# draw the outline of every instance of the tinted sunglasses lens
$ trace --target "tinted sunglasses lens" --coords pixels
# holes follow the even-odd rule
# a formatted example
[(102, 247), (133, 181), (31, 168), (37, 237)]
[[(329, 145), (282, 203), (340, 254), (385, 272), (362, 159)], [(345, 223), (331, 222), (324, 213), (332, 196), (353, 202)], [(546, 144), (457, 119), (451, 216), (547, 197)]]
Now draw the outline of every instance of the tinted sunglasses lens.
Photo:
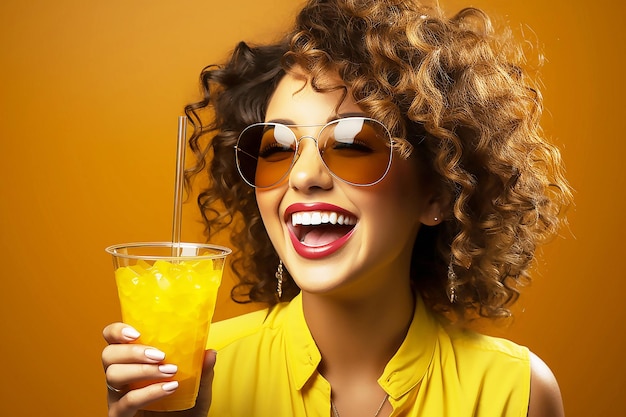
[(360, 118), (345, 118), (333, 122), (325, 126), (320, 134), (319, 145), (322, 151), (322, 157), (329, 170), (338, 177), (349, 183), (357, 185), (371, 185), (381, 180), (385, 175), (390, 167), (392, 154), (392, 143), (390, 134), (384, 125), (372, 119)]
[[(335, 176), (353, 185), (370, 185), (382, 180), (390, 167), (392, 155), (392, 139), (386, 127), (376, 120), (358, 117), (351, 117), (334, 121), (322, 127), (317, 141), (324, 163)], [(236, 158), (239, 171), (246, 182), (259, 188), (270, 187), (281, 181), (288, 173), (292, 166), (296, 149), (297, 139), (293, 131), (285, 125), (268, 123), (259, 123), (248, 127), (240, 135), (236, 149)]]
[(236, 155), (239, 172), (248, 183), (257, 187), (269, 187), (279, 182), (288, 172), (293, 162), (296, 144), (296, 137), (288, 127), (278, 124), (268, 124), (260, 123), (248, 127), (241, 134), (236, 149)]

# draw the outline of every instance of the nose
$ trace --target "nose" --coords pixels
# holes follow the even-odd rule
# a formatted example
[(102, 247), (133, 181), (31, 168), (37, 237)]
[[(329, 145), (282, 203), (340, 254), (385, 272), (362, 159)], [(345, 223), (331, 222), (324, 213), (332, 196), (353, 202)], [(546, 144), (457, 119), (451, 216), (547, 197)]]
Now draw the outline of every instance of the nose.
[(306, 192), (322, 189), (332, 189), (333, 181), (332, 175), (324, 164), (319, 153), (317, 141), (312, 136), (302, 136), (299, 141), (299, 151), (293, 166), (289, 175), (289, 184), (291, 188)]

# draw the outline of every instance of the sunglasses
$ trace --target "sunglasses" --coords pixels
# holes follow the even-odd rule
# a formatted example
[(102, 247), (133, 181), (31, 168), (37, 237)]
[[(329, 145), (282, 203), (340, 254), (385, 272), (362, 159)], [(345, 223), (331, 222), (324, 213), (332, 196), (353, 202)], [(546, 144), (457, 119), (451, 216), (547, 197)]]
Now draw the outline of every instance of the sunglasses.
[[(379, 121), (364, 117), (348, 117), (335, 120), (323, 125), (286, 125), (278, 123), (257, 123), (249, 126), (242, 131), (235, 147), (236, 165), (241, 176), (251, 187), (262, 188), (269, 188), (281, 182), (286, 178), (298, 157), (300, 143), (305, 137), (314, 140), (318, 147), (319, 154), (324, 165), (333, 176), (349, 184), (359, 186), (369, 186), (380, 182), (388, 172), (392, 160), (393, 140), (387, 128)], [(300, 127), (321, 127), (316, 137), (306, 135), (298, 136), (295, 130)]]

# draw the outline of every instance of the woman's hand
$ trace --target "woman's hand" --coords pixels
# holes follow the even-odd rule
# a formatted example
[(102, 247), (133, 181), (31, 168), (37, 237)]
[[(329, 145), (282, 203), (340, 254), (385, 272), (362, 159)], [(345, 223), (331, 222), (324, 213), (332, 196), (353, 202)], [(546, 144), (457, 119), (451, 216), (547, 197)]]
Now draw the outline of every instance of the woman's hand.
[[(170, 382), (158, 382), (138, 389), (130, 390), (128, 384), (142, 381), (147, 382), (165, 378), (174, 377), (177, 369), (175, 365), (166, 363), (166, 354), (153, 347), (134, 343), (139, 338), (139, 333), (131, 327), (123, 323), (112, 323), (104, 329), (103, 335), (108, 344), (102, 352), (102, 361), (105, 372), (108, 389), (108, 401), (109, 417), (132, 417), (137, 415), (138, 410), (159, 399), (172, 394), (178, 387), (178, 383), (175, 379)], [(165, 413), (144, 411), (141, 415), (146, 417), (161, 415), (187, 417), (206, 417), (211, 401), (211, 388), (213, 377), (213, 367), (215, 363), (215, 351), (206, 351), (202, 376), (196, 405), (193, 409), (182, 411)]]

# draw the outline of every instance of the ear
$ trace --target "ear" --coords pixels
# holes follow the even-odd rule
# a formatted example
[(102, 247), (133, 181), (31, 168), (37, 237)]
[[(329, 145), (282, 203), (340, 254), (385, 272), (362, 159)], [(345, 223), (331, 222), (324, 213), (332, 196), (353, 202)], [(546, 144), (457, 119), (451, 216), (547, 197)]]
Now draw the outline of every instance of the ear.
[(429, 226), (435, 226), (439, 224), (443, 221), (444, 214), (447, 210), (448, 204), (449, 204), (446, 198), (439, 194), (432, 194), (428, 199), (421, 212), (419, 219), (422, 224)]

